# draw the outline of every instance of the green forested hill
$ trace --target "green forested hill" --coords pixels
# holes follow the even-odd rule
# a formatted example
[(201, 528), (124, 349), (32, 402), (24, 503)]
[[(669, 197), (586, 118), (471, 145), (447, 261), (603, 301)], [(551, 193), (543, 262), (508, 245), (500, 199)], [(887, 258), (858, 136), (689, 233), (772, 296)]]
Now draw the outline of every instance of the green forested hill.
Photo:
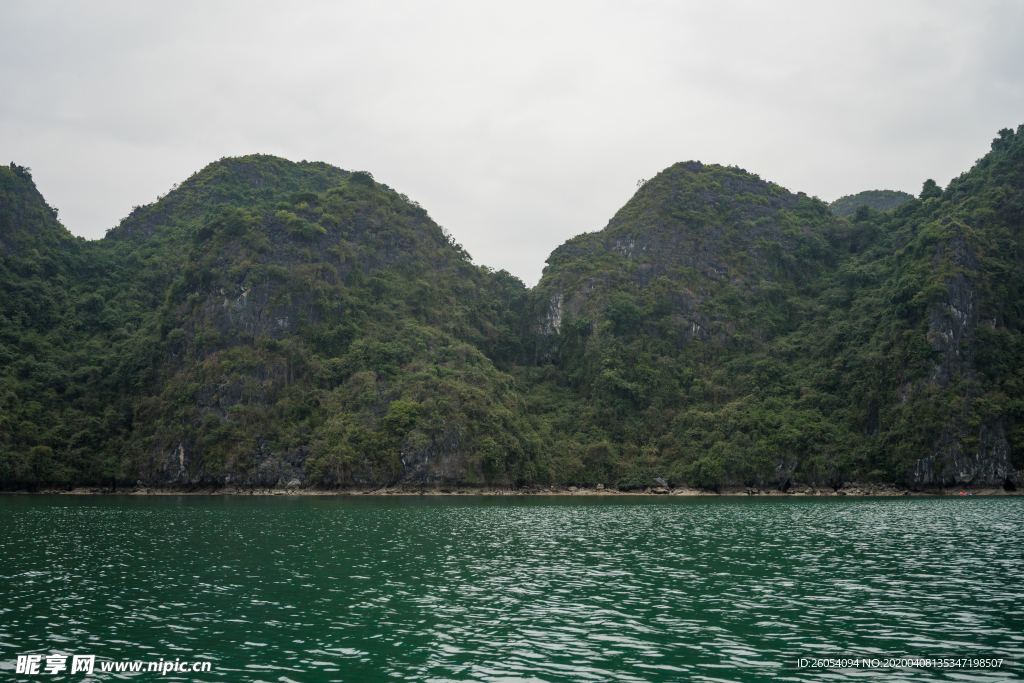
[(574, 238), (551, 254), (541, 282), (532, 291), (507, 273), (478, 266), (419, 205), (363, 173), (263, 156), (219, 160), (151, 205), (137, 208), (101, 241), (71, 238), (20, 167), (0, 168), (0, 476), (5, 486), (88, 483), (267, 486), (295, 481), (327, 486), (357, 483), (429, 482), (649, 485), (655, 476), (691, 486), (825, 484), (854, 480), (910, 484), (1024, 484), (1024, 383), (1018, 358), (1022, 357), (1022, 220), (1024, 216), (1024, 129), (1001, 131), (988, 155), (944, 190), (927, 183), (921, 195), (885, 213), (863, 205), (850, 215), (737, 168), (689, 162), (672, 166), (644, 184), (603, 230)]
[[(852, 195), (844, 196), (836, 200), (829, 205), (833, 213), (840, 216), (852, 216), (860, 206), (867, 206), (871, 209), (882, 211), (889, 211), (913, 199), (913, 196), (905, 192), (888, 190), (871, 190)], [(933, 180), (930, 185), (925, 186), (931, 188), (934, 184)]]

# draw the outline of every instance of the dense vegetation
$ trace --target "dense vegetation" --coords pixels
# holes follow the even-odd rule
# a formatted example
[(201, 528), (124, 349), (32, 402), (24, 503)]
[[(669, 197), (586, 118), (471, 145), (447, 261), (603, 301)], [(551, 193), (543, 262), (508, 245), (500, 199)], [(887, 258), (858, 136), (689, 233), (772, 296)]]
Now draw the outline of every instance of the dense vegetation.
[(473, 264), (469, 256), (419, 205), (363, 173), (263, 156), (221, 159), (150, 205), (137, 208), (102, 240), (89, 242), (67, 234), (22, 167), (0, 168), (0, 481), (9, 486), (111, 483), (274, 485), (296, 479), (322, 485), (395, 482), (562, 483), (646, 486), (656, 477), (703, 487), (861, 481), (924, 483), (1019, 481), (1024, 465), (1024, 379), (1017, 359), (1024, 350), (1021, 231), (1024, 214), (1024, 132), (1006, 129), (975, 167), (942, 189), (932, 183), (890, 212), (876, 209), (863, 195), (850, 215), (734, 167), (679, 163), (644, 184), (602, 231), (578, 236), (552, 253), (539, 286), (529, 291), (516, 277)]
[[(871, 190), (841, 197), (830, 204), (830, 208), (834, 214), (841, 216), (853, 216), (860, 206), (865, 206), (878, 211), (890, 211), (915, 198), (911, 195), (902, 191), (882, 190)], [(935, 186), (934, 181), (929, 181), (931, 186)]]

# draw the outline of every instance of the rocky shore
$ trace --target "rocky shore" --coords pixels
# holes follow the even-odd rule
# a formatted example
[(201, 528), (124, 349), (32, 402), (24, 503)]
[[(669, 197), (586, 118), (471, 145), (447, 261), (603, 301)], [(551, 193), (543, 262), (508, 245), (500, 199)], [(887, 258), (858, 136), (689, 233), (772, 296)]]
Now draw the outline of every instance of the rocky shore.
[(106, 487), (44, 488), (30, 491), (24, 489), (3, 492), (8, 494), (117, 495), (213, 495), (312, 496), (606, 496), (775, 497), (779, 498), (818, 497), (989, 496), (1017, 496), (1024, 492), (997, 487), (930, 488), (914, 490), (892, 485), (870, 484), (847, 484), (837, 489), (830, 487), (791, 487), (785, 490), (744, 487), (724, 487), (717, 491), (680, 487), (654, 486), (641, 489), (620, 490), (612, 487), (585, 487), (550, 485), (538, 485), (519, 487), (413, 485), (382, 487), (359, 486), (330, 488), (304, 487), (293, 483), (267, 488), (169, 486), (157, 488), (142, 486), (117, 488)]

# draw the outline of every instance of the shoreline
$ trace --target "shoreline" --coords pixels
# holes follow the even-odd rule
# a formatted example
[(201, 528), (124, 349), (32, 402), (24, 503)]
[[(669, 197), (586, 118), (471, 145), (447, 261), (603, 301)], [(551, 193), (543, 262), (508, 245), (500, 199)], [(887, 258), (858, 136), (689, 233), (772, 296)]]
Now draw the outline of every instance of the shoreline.
[(162, 488), (141, 486), (112, 490), (108, 487), (44, 488), (32, 491), (25, 489), (3, 490), (0, 495), (122, 495), (145, 496), (312, 496), (333, 497), (356, 496), (498, 496), (521, 497), (551, 496), (560, 497), (580, 496), (593, 497), (638, 496), (665, 497), (765, 497), (780, 498), (853, 497), (920, 497), (1017, 496), (1024, 495), (1023, 491), (1007, 491), (1000, 487), (931, 488), (912, 490), (891, 485), (855, 485), (839, 489), (811, 487), (792, 487), (785, 491), (744, 487), (723, 487), (720, 492), (686, 487), (650, 487), (643, 489), (621, 491), (613, 488), (562, 486), (537, 486), (519, 487), (475, 486), (397, 485), (386, 487), (349, 487), (322, 489), (313, 487), (281, 486), (269, 488), (207, 487), (170, 487)]

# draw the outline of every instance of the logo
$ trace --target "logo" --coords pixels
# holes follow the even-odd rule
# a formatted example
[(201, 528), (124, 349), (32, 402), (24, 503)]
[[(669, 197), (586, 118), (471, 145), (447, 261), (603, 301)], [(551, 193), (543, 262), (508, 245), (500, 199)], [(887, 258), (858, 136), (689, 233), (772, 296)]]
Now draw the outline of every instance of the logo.
[[(36, 674), (43, 673), (53, 675), (64, 672), (68, 670), (68, 655), (50, 655), (46, 656), (40, 655), (18, 655), (16, 665), (16, 674)], [(95, 655), (72, 655), (71, 660), (71, 668), (68, 673), (76, 673), (93, 674), (95, 661)]]

